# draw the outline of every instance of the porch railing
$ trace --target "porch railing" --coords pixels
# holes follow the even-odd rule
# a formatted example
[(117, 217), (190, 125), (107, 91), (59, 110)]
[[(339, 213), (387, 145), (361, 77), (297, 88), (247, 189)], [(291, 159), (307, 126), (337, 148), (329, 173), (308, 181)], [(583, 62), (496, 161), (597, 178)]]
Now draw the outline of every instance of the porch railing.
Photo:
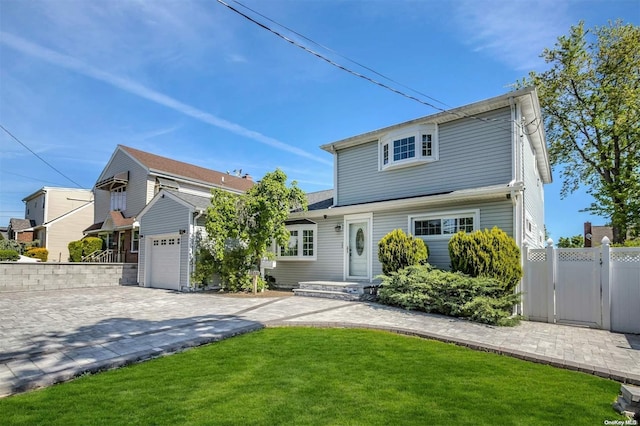
[(110, 263), (116, 263), (121, 262), (121, 254), (115, 250), (109, 249), (104, 250), (98, 250), (88, 255), (82, 257), (82, 262)]

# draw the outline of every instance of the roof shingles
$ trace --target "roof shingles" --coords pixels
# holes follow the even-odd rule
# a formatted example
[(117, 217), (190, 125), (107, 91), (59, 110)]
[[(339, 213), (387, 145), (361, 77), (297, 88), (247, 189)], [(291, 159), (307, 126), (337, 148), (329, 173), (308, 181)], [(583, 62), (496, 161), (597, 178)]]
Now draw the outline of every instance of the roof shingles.
[(239, 177), (194, 165), (153, 154), (135, 149), (127, 146), (119, 145), (120, 148), (136, 159), (151, 171), (158, 172), (163, 172), (177, 177), (181, 177), (210, 184), (217, 187), (227, 188), (238, 191), (244, 192), (251, 188), (254, 184), (253, 179), (246, 177)]

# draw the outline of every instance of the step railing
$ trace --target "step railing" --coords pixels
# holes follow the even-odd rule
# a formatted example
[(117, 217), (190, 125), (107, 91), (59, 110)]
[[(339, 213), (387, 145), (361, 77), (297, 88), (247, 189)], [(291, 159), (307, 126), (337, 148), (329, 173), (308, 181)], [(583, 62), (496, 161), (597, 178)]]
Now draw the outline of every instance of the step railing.
[(120, 258), (120, 254), (115, 250), (109, 249), (104, 250), (98, 250), (88, 255), (82, 257), (82, 262), (108, 263), (115, 263), (120, 261), (119, 256)]

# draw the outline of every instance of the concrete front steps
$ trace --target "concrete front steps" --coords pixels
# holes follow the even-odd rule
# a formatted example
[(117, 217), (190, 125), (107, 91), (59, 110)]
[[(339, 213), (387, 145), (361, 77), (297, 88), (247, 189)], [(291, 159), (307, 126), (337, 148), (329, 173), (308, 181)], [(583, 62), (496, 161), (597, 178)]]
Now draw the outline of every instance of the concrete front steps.
[(294, 295), (298, 296), (317, 297), (351, 301), (366, 300), (371, 299), (378, 285), (367, 282), (349, 282), (327, 281), (307, 281), (305, 282), (299, 282), (299, 288), (293, 289)]

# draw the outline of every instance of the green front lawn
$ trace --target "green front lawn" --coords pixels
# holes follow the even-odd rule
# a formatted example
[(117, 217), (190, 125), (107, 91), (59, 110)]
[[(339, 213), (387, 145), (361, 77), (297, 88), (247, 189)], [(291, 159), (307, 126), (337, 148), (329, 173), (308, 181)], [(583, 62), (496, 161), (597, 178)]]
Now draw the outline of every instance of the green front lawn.
[(620, 388), (618, 383), (596, 377), (442, 343), (377, 331), (341, 329), (273, 328), (236, 337), (182, 353), (79, 379), (49, 388), (0, 400), (0, 424), (125, 425), (133, 424), (296, 425), (304, 424), (369, 425), (443, 424), (542, 425), (577, 424), (600, 425), (607, 419), (622, 419), (610, 408)]

